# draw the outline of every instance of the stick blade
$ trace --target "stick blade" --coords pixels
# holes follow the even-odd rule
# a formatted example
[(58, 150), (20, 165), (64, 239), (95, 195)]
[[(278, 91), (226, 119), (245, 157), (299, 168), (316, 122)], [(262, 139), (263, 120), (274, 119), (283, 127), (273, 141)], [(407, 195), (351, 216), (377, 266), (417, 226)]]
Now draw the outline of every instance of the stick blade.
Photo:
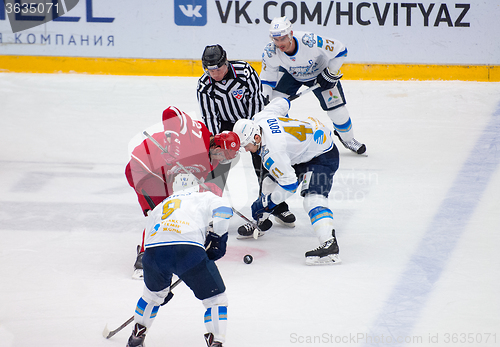
[(255, 228), (253, 232), (253, 238), (257, 240), (259, 236), (259, 232), (260, 232), (258, 228)]
[(102, 333), (103, 337), (107, 339), (109, 339), (112, 335), (110, 337), (110, 331), (107, 324), (106, 325)]

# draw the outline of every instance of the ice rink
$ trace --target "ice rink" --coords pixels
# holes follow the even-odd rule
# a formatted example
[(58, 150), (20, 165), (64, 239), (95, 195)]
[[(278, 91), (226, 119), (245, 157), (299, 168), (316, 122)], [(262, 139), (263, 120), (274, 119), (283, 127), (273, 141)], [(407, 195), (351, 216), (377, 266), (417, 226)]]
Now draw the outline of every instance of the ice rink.
[[(450, 82), (342, 81), (357, 140), (366, 144), (368, 157), (357, 156), (339, 145), (340, 165), (329, 200), (334, 215), (342, 265), (311, 267), (304, 264), (304, 253), (319, 246), (298, 193), (287, 202), (298, 219), (294, 230), (276, 225), (258, 240), (236, 240), (236, 228), (245, 222), (237, 216), (232, 217), (227, 255), (217, 263), (225, 281), (229, 298), (227, 347), (271, 346), (276, 347), (307, 346), (500, 346), (500, 83)], [(142, 130), (159, 122), (164, 109), (173, 104), (199, 120), (195, 78), (102, 76), (67, 74), (0, 74), (0, 262), (0, 345), (7, 347), (50, 347), (125, 346), (132, 324), (107, 341), (101, 334), (106, 324), (113, 330), (132, 316), (144, 284), (131, 278), (136, 249), (145, 223), (135, 195), (125, 179), (129, 142)], [(183, 283), (174, 289), (175, 298), (162, 307), (146, 339), (146, 346), (204, 346), (203, 306)], [(231, 172), (226, 194), (243, 214), (250, 216), (250, 204), (257, 196), (258, 189), (249, 154), (245, 153)], [(289, 116), (300, 119), (312, 115), (326, 121), (326, 116), (311, 93), (293, 101)], [(241, 261), (245, 254), (253, 254), (254, 262), (248, 266)]]

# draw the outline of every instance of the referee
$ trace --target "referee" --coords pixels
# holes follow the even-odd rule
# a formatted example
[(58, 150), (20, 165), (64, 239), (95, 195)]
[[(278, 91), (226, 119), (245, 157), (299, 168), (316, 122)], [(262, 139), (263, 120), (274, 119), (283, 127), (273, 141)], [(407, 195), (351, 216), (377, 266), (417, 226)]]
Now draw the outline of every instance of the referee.
[[(242, 61), (228, 61), (225, 50), (219, 44), (206, 46), (202, 56), (202, 64), (205, 72), (198, 81), (197, 90), (197, 97), (203, 121), (211, 133), (215, 135), (225, 131), (232, 131), (234, 125), (240, 118), (250, 119), (264, 108), (261, 82), (258, 74), (249, 63)], [(284, 202), (277, 207), (273, 213), (277, 221), (290, 227), (294, 227), (295, 217), (289, 210), (287, 204)], [(212, 178), (221, 178), (214, 182), (223, 190), (231, 163), (218, 166), (211, 174)], [(260, 177), (261, 164), (260, 155), (251, 155), (257, 177)], [(272, 226), (271, 220), (259, 221), (259, 226), (264, 232)], [(244, 233), (246, 225), (242, 225), (238, 230), (240, 234)], [(250, 224), (247, 225), (250, 232)], [(264, 169), (264, 174), (268, 171)]]

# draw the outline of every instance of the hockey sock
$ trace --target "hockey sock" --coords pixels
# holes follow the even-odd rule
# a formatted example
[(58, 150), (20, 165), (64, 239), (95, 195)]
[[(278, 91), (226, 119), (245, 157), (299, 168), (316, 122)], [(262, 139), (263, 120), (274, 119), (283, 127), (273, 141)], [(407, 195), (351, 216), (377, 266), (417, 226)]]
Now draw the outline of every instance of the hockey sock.
[(214, 336), (214, 340), (224, 343), (225, 339), (225, 335), (227, 322), (227, 306), (212, 306), (207, 309), (204, 316), (204, 320), (207, 331), (212, 333)]
[(206, 311), (204, 316), (204, 320), (207, 332), (214, 334), (214, 341), (225, 342), (225, 338), (227, 326), (227, 298), (224, 292), (213, 297), (203, 300), (203, 303), (206, 308)]
[(335, 129), (336, 129), (343, 141), (348, 142), (353, 139), (354, 135), (353, 134), (352, 124), (347, 107), (343, 106), (336, 109), (327, 111), (328, 116), (332, 121)]
[(304, 197), (303, 205), (305, 210), (308, 214), (310, 218), (313, 228), (317, 237), (320, 243), (322, 243), (326, 241), (332, 237), (333, 221), (333, 215), (332, 211), (328, 207), (328, 200), (325, 196), (317, 194), (309, 194)]
[(333, 220), (333, 214), (331, 210), (325, 207), (319, 206), (309, 211), (309, 216), (314, 230), (318, 238), (320, 243), (322, 243), (332, 238)]
[(136, 308), (134, 316), (134, 321), (148, 328), (151, 326), (156, 316), (160, 306), (155, 306), (153, 302), (148, 303), (142, 296), (138, 302)]
[(139, 300), (137, 304), (135, 312), (134, 317), (135, 322), (140, 324), (148, 328), (151, 326), (156, 316), (161, 304), (163, 304), (166, 298), (170, 292), (170, 287), (165, 288), (161, 291), (155, 292), (150, 291), (145, 285), (143, 295)]

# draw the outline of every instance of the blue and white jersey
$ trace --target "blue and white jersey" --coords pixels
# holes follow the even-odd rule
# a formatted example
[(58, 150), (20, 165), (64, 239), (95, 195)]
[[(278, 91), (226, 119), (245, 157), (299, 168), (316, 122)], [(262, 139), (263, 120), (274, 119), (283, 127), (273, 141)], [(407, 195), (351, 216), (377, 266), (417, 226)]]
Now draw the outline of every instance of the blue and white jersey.
[(283, 52), (272, 42), (265, 47), (262, 57), (262, 69), (260, 75), (262, 83), (275, 87), (279, 76), (279, 66), (283, 68), (298, 81), (302, 82), (313, 81), (327, 66), (333, 74), (340, 69), (347, 55), (347, 49), (344, 44), (337, 40), (326, 38), (307, 32), (293, 31), (294, 37), (297, 47), (295, 55), (289, 55)]
[(202, 192), (196, 192), (188, 189), (171, 195), (160, 204), (155, 207), (148, 217), (147, 222), (145, 238), (145, 248), (168, 245), (187, 244), (198, 246), (204, 248), (207, 227), (212, 220), (213, 222), (213, 231), (220, 235), (226, 234), (229, 224), (229, 220), (233, 214), (232, 208), (224, 199), (208, 191)]
[(331, 150), (334, 146), (331, 130), (325, 126), (318, 120), (310, 118), (306, 121), (288, 118), (287, 115), (289, 108), (289, 101), (284, 98), (277, 98), (264, 108), (264, 110), (255, 115), (254, 122), (262, 128), (262, 144), (260, 149), (263, 165), (276, 180), (281, 187), (288, 191), (294, 192), (298, 185), (297, 179), (293, 165), (301, 163), (306, 163), (318, 156)]

